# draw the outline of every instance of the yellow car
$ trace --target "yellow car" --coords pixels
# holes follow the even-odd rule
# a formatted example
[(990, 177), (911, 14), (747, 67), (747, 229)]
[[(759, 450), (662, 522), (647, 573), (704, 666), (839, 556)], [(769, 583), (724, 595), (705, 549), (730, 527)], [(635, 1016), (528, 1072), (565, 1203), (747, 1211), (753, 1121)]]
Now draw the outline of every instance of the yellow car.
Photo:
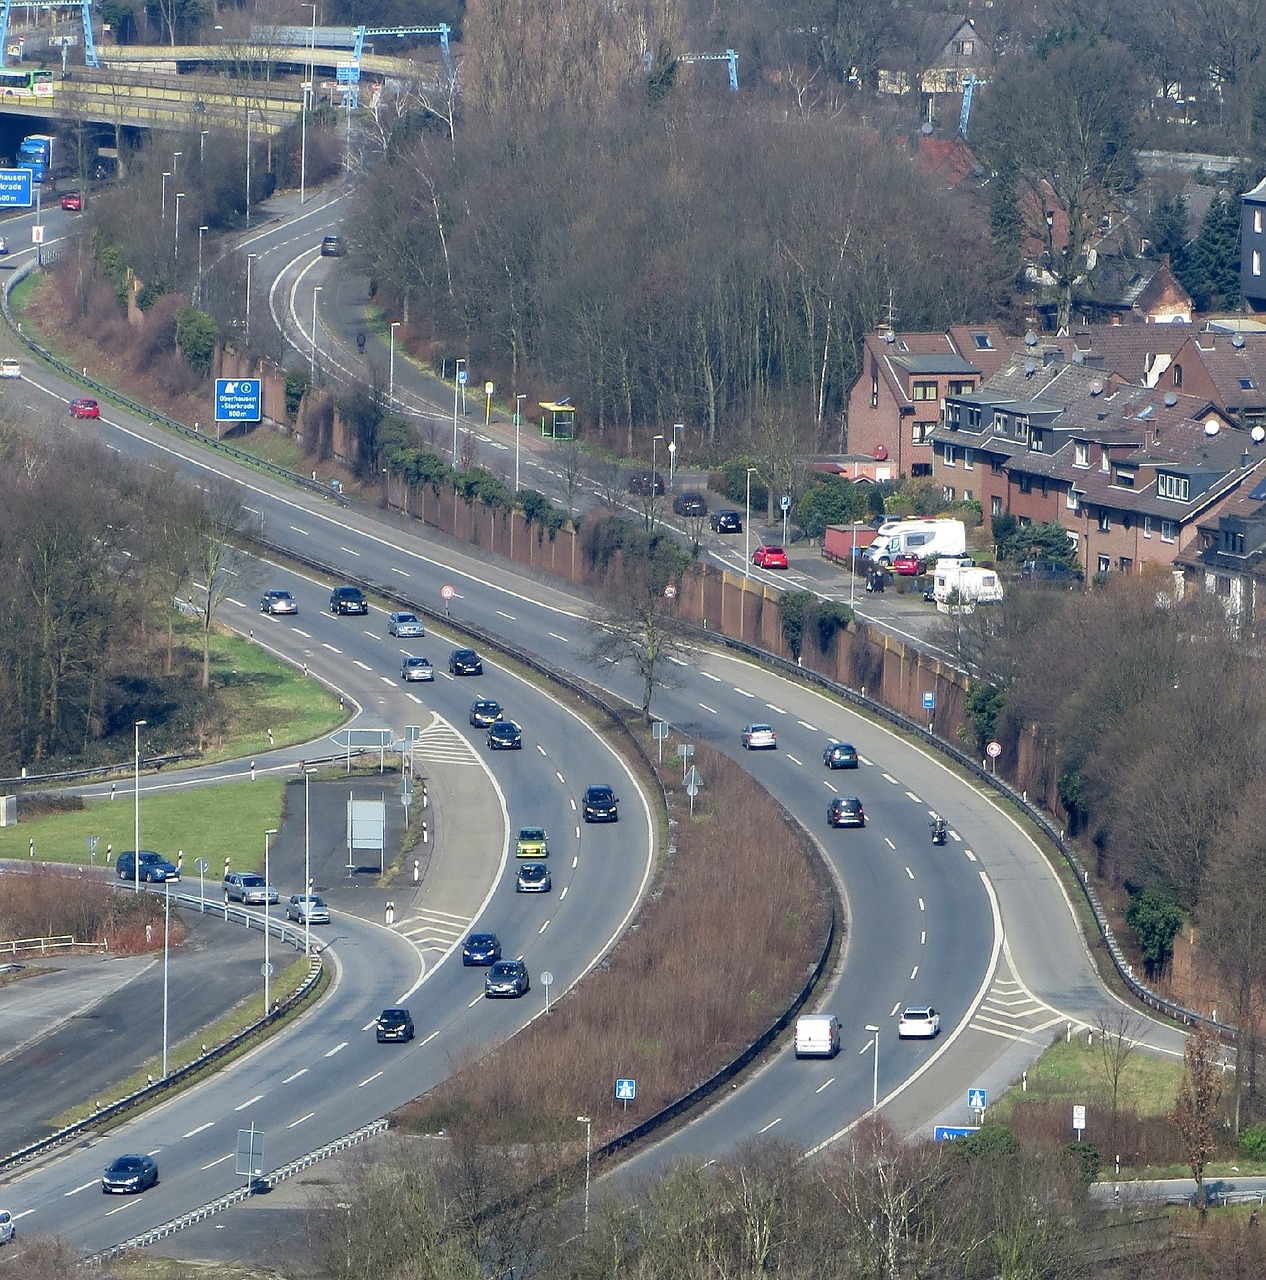
[(525, 827), (520, 829), (516, 844), (516, 857), (523, 858), (542, 859), (548, 857), (549, 852), (547, 832), (543, 828), (537, 827)]

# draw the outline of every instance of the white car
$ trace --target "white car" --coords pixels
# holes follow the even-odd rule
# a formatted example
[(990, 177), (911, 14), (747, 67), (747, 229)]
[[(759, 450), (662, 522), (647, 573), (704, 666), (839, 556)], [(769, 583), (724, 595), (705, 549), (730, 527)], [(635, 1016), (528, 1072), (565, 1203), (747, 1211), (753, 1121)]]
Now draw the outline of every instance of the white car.
[(406, 656), (403, 660), (401, 670), (401, 679), (406, 682), (422, 681), (427, 682), (435, 680), (433, 667), (428, 658), (421, 656)]
[(412, 638), (423, 637), (425, 633), (424, 626), (414, 613), (408, 612), (394, 612), (389, 615), (388, 626), (389, 635), (401, 638)]
[(907, 1007), (902, 1013), (898, 1022), (898, 1035), (900, 1039), (913, 1038), (935, 1038), (940, 1032), (940, 1014), (931, 1007)]
[(260, 606), (260, 612), (269, 615), (298, 615), (298, 604), (289, 591), (281, 589), (272, 589), (264, 592)]
[(20, 362), (15, 358), (7, 357), (0, 360), (0, 378), (17, 379), (21, 377), (21, 367)]
[(9, 1243), (16, 1239), (16, 1228), (10, 1211), (0, 1210), (0, 1244)]
[(329, 908), (319, 896), (296, 894), (291, 896), (287, 904), (286, 917), (300, 924), (306, 920), (309, 924), (323, 923), (328, 925), (331, 919)]
[(761, 749), (776, 749), (777, 744), (775, 731), (772, 726), (765, 724), (748, 724), (743, 730), (741, 736), (742, 745), (748, 750)]

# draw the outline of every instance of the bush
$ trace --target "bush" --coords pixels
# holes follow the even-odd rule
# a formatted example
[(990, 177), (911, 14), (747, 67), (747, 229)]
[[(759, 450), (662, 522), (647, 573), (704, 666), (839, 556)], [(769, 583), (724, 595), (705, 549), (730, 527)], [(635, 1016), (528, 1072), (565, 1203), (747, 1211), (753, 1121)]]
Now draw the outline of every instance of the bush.
[(1253, 1159), (1266, 1160), (1266, 1124), (1259, 1124), (1242, 1131), (1239, 1141), (1240, 1148)]
[(834, 601), (823, 601), (817, 606), (816, 613), (819, 648), (823, 654), (829, 654), (837, 632), (846, 629), (853, 619), (853, 612), (847, 605)]
[(1102, 1166), (1101, 1155), (1092, 1143), (1085, 1141), (1075, 1141), (1065, 1145), (1064, 1152), (1076, 1177), (1087, 1186), (1095, 1180)]
[(783, 638), (793, 658), (799, 660), (802, 651), (803, 635), (807, 619), (812, 609), (814, 598), (812, 592), (799, 590), (789, 590), (783, 592), (779, 598), (778, 603)]
[(526, 524), (530, 527), (535, 524), (538, 530), (538, 541), (543, 539), (546, 533), (553, 542), (557, 534), (567, 523), (568, 517), (562, 509), (557, 507), (543, 495), (533, 490), (520, 490), (517, 500)]
[(1151, 887), (1140, 892), (1133, 890), (1125, 912), (1126, 922), (1134, 933), (1143, 959), (1146, 974), (1150, 978), (1158, 977), (1167, 970), (1173, 955), (1173, 941), (1182, 925), (1183, 913), (1179, 904), (1167, 890)]
[(304, 396), (307, 392), (310, 385), (307, 373), (300, 370), (290, 370), (286, 372), (284, 397), (286, 413), (291, 421), (295, 419)]
[(187, 364), (201, 378), (207, 378), (211, 373), (218, 333), (218, 328), (213, 318), (206, 313), (191, 307), (187, 307), (178, 312), (176, 319), (176, 344)]
[[(745, 503), (748, 495), (747, 484), (747, 469), (754, 465), (754, 460), (747, 457), (738, 457), (725, 462), (721, 469), (721, 484), (724, 495), (731, 501)], [(752, 475), (750, 496), (752, 510), (768, 510), (769, 500), (769, 493), (765, 484), (758, 475)]]

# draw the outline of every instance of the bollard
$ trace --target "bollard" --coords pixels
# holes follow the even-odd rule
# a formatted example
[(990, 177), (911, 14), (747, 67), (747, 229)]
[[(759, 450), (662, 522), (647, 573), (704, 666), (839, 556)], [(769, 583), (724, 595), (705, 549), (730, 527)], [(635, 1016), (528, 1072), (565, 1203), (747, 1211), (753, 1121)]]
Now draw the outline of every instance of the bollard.
[(424, 844), (429, 843), (429, 834), (426, 822), (424, 822), (422, 826), (422, 839)]
[(29, 857), (33, 859), (34, 853), (34, 840), (32, 837), (29, 842)]
[(268, 740), (269, 740), (270, 749), (274, 747), (274, 736), (273, 732), (270, 727), (267, 731)]
[(1070, 1021), (1067, 1025), (1066, 1040), (1066, 1044), (1071, 1042), (1072, 1025)]
[(253, 643), (253, 628), (248, 631), (249, 638)]
[(1022, 1091), (1027, 1093), (1027, 1070), (1022, 1072)]
[(113, 801), (116, 797), (116, 784), (112, 782), (110, 790), (110, 800)]
[(253, 758), (250, 762), (250, 774), (252, 782), (256, 780), (256, 763)]
[(419, 882), (420, 876), (420, 860), (415, 858), (413, 868), (413, 880), (416, 885)]

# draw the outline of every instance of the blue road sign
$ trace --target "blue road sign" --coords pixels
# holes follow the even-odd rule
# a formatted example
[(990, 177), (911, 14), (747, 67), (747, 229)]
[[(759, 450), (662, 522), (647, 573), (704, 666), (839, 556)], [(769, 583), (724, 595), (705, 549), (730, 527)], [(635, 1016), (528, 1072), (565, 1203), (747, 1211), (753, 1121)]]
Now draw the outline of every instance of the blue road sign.
[(924, 710), (935, 710), (935, 693), (932, 691), (925, 691), (923, 695), (922, 703)]
[(617, 1100), (628, 1101), (634, 1100), (636, 1095), (636, 1083), (634, 1079), (617, 1079), (615, 1087), (615, 1096)]
[(0, 169), (0, 207), (29, 207), (33, 204), (32, 172), (29, 168)]
[(216, 392), (215, 417), (217, 422), (257, 422), (261, 420), (262, 410), (261, 379), (216, 379)]
[(967, 1126), (936, 1126), (934, 1130), (934, 1140), (938, 1142), (945, 1141), (951, 1141), (955, 1139), (965, 1137), (977, 1131), (977, 1127)]
[(982, 1088), (974, 1088), (968, 1090), (967, 1099), (967, 1105), (970, 1110), (983, 1111), (986, 1109), (986, 1090)]
[(463, 368), (457, 372), (457, 383), (463, 386), (467, 385), (468, 379), (468, 374), (467, 370)]

